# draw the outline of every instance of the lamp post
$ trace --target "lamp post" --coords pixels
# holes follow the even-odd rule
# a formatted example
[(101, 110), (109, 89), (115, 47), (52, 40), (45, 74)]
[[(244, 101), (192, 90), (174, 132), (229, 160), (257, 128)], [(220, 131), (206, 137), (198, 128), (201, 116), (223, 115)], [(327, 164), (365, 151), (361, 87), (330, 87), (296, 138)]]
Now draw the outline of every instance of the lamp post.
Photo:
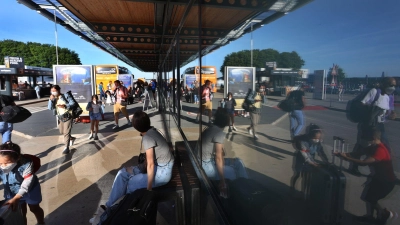
[(253, 20), (251, 23), (251, 67), (253, 67)]
[[(250, 21), (251, 31), (251, 67), (253, 67), (253, 23), (258, 23), (262, 21), (263, 20), (259, 20), (255, 19)], [(263, 26), (262, 24), (261, 26)]]
[(54, 9), (54, 17), (55, 31), (56, 47), (56, 55), (57, 65), (59, 64), (58, 51), (58, 37), (57, 30), (56, 15), (56, 9)]

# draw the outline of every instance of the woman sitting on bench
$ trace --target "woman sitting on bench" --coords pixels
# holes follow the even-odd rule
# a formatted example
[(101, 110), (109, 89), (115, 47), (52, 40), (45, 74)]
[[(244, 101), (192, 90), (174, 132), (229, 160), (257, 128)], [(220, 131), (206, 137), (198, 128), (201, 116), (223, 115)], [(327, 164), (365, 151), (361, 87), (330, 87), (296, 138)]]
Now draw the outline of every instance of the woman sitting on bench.
[(138, 189), (145, 188), (148, 190), (152, 190), (152, 188), (164, 185), (170, 181), (172, 174), (172, 170), (174, 162), (174, 158), (167, 142), (163, 135), (158, 132), (158, 130), (151, 126), (150, 119), (146, 113), (142, 111), (138, 111), (133, 114), (132, 124), (135, 129), (140, 132), (142, 139), (142, 148), (145, 149), (147, 165), (147, 173), (142, 173), (140, 168), (138, 166), (134, 166), (123, 168), (117, 174), (113, 184), (110, 196), (106, 204), (106, 207), (110, 207), (116, 201), (125, 194), (133, 192)]
[(215, 118), (214, 126), (210, 126), (202, 132), (202, 166), (209, 179), (219, 181), (218, 187), (220, 192), (220, 196), (226, 198), (228, 193), (227, 192), (227, 185), (224, 179), (234, 180), (240, 177), (249, 178), (244, 164), (241, 159), (237, 158), (224, 158), (225, 154), (224, 149), (225, 134), (223, 131), (225, 127), (229, 125), (230, 120), (229, 115), (225, 108), (219, 108), (214, 116)]

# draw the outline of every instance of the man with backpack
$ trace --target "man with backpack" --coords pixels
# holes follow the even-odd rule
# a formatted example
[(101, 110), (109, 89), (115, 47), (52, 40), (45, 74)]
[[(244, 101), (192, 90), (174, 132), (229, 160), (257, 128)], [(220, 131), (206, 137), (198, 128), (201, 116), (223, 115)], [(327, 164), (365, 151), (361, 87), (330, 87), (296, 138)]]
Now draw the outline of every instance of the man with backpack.
[[(367, 111), (367, 113), (365, 109), (359, 112), (370, 117), (368, 120), (360, 121), (357, 126), (358, 130), (357, 141), (352, 152), (350, 154), (352, 158), (359, 159), (363, 155), (365, 155), (365, 152), (361, 146), (360, 139), (361, 130), (369, 126), (375, 126), (380, 131), (381, 135), (381, 140), (382, 142), (390, 152), (389, 142), (386, 135), (384, 123), (385, 123), (387, 119), (395, 119), (396, 115), (394, 111), (394, 102), (393, 93), (395, 90), (396, 82), (395, 78), (387, 77), (382, 80), (381, 88), (373, 88), (369, 90), (361, 101), (362, 105), (359, 107), (371, 106), (372, 108)], [(356, 164), (351, 164), (349, 171), (354, 175), (360, 176), (361, 175)], [(354, 107), (349, 110), (355, 110)]]
[(245, 105), (249, 105), (244, 107), (245, 111), (250, 113), (250, 120), (251, 122), (250, 127), (247, 128), (249, 134), (253, 136), (254, 140), (258, 140), (257, 132), (257, 126), (260, 120), (261, 109), (262, 105), (263, 97), (264, 97), (261, 92), (252, 91), (250, 88), (245, 99)]
[(59, 125), (59, 131), (64, 137), (64, 149), (62, 153), (65, 154), (71, 153), (69, 147), (73, 144), (76, 138), (71, 136), (73, 114), (72, 110), (79, 106), (78, 105), (72, 95), (67, 95), (60, 92), (61, 89), (59, 85), (54, 85), (51, 89), (51, 94), (49, 99), (48, 108), (49, 110), (53, 110), (53, 114), (58, 117)]
[(292, 139), (300, 133), (304, 125), (304, 116), (302, 110), (305, 106), (305, 98), (304, 87), (305, 86), (301, 85), (299, 90), (291, 91), (289, 94), (288, 99), (292, 100), (293, 107), (292, 105), (292, 111), (289, 112), (290, 122), (290, 127), (291, 139)]

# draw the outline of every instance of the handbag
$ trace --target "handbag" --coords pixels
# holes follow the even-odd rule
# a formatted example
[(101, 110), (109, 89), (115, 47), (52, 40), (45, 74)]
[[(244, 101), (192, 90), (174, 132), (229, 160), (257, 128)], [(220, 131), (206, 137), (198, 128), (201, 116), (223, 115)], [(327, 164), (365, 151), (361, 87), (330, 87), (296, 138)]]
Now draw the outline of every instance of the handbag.
[(13, 123), (17, 123), (25, 121), (28, 118), (32, 115), (30, 111), (23, 107), (18, 106), (14, 105), (10, 105), (6, 106), (3, 101), (2, 97), (0, 94), (1, 107), (2, 105), (1, 113), (1, 117), (4, 122)]
[(63, 114), (59, 114), (57, 115), (59, 120), (63, 122), (66, 122), (70, 120), (71, 118), (72, 120), (72, 116), (68, 111)]

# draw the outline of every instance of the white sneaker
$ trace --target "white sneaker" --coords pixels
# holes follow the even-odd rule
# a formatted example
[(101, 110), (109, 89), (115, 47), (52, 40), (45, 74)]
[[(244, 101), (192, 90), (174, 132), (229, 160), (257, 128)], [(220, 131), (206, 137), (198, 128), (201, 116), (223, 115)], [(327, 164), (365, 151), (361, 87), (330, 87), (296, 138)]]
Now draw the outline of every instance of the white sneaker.
[(70, 137), (70, 146), (72, 146), (73, 145), (76, 138), (74, 137)]
[(89, 140), (93, 138), (93, 133), (91, 133), (88, 138)]
[(247, 128), (250, 135), (254, 135), (253, 134), (252, 128)]
[(234, 126), (232, 126), (232, 130), (237, 131), (237, 128)]

